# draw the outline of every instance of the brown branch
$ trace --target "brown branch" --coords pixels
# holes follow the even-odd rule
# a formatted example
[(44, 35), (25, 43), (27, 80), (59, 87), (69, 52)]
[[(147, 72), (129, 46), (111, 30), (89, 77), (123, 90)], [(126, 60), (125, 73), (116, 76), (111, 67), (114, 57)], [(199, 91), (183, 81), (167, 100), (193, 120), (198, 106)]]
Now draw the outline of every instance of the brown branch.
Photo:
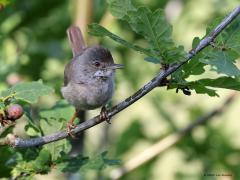
[[(162, 71), (154, 78), (140, 89), (134, 94), (125, 100), (107, 111), (109, 118), (113, 117), (115, 115), (135, 102), (151, 91), (155, 88), (159, 86), (165, 78), (180, 68), (184, 64), (189, 61), (189, 60), (212, 42), (220, 32), (226, 28), (240, 13), (240, 6), (232, 11), (210, 34), (201, 40), (197, 47), (190, 51), (186, 60), (181, 63), (170, 66), (166, 70)], [(62, 131), (41, 137), (28, 139), (15, 138), (17, 139), (12, 140), (10, 144), (15, 147), (21, 147), (23, 148), (42, 145), (62, 139), (67, 137), (68, 133), (66, 131)], [(81, 132), (103, 122), (105, 120), (100, 120), (99, 115), (76, 126), (76, 128), (72, 130), (72, 134)]]
[(214, 118), (212, 117), (214, 117), (221, 114), (225, 108), (229, 107), (229, 104), (232, 103), (236, 95), (235, 93), (231, 95), (230, 95), (220, 107), (215, 109), (208, 113), (197, 119), (191, 124), (187, 126), (187, 127), (164, 138), (159, 141), (145, 150), (128, 161), (121, 167), (116, 169), (112, 170), (110, 174), (110, 178), (116, 180), (116, 179), (120, 179), (121, 177), (137, 168), (151, 160), (160, 154), (177, 143), (185, 136), (190, 133), (195, 128), (208, 122)]

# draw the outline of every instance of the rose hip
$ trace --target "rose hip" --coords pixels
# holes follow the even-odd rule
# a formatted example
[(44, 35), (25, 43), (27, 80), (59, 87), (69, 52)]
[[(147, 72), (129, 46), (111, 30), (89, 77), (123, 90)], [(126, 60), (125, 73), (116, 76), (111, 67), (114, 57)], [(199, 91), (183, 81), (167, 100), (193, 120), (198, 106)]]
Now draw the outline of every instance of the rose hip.
[(23, 114), (23, 110), (22, 106), (21, 106), (17, 104), (13, 104), (9, 106), (6, 111), (7, 113), (7, 117), (12, 120), (15, 120), (20, 118)]

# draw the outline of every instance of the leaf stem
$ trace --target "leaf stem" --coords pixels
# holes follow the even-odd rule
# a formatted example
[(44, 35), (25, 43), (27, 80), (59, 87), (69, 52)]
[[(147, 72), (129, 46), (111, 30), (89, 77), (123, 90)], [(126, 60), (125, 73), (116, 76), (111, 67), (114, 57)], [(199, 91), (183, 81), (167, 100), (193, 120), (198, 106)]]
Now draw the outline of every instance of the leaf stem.
[(15, 97), (16, 96), (16, 92), (13, 92), (13, 93), (5, 97), (1, 97), (0, 100), (0, 102), (6, 103), (4, 102), (9, 101), (9, 99), (11, 99)]

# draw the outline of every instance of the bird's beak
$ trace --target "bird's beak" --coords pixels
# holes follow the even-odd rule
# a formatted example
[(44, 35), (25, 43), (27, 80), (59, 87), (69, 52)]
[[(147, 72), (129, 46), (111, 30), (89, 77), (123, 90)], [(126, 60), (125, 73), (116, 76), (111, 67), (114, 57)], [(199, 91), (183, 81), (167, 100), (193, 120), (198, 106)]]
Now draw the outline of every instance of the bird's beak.
[(124, 68), (124, 65), (120, 64), (114, 64), (110, 66), (109, 69), (120, 69)]

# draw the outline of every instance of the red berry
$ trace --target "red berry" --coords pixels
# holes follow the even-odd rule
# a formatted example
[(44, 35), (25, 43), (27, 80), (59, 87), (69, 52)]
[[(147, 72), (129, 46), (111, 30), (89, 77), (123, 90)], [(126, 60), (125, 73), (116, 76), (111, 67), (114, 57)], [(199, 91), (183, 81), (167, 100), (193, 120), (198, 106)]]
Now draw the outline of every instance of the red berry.
[(20, 105), (16, 104), (14, 104), (10, 105), (7, 109), (7, 117), (12, 120), (15, 120), (20, 118), (23, 114), (23, 109)]

